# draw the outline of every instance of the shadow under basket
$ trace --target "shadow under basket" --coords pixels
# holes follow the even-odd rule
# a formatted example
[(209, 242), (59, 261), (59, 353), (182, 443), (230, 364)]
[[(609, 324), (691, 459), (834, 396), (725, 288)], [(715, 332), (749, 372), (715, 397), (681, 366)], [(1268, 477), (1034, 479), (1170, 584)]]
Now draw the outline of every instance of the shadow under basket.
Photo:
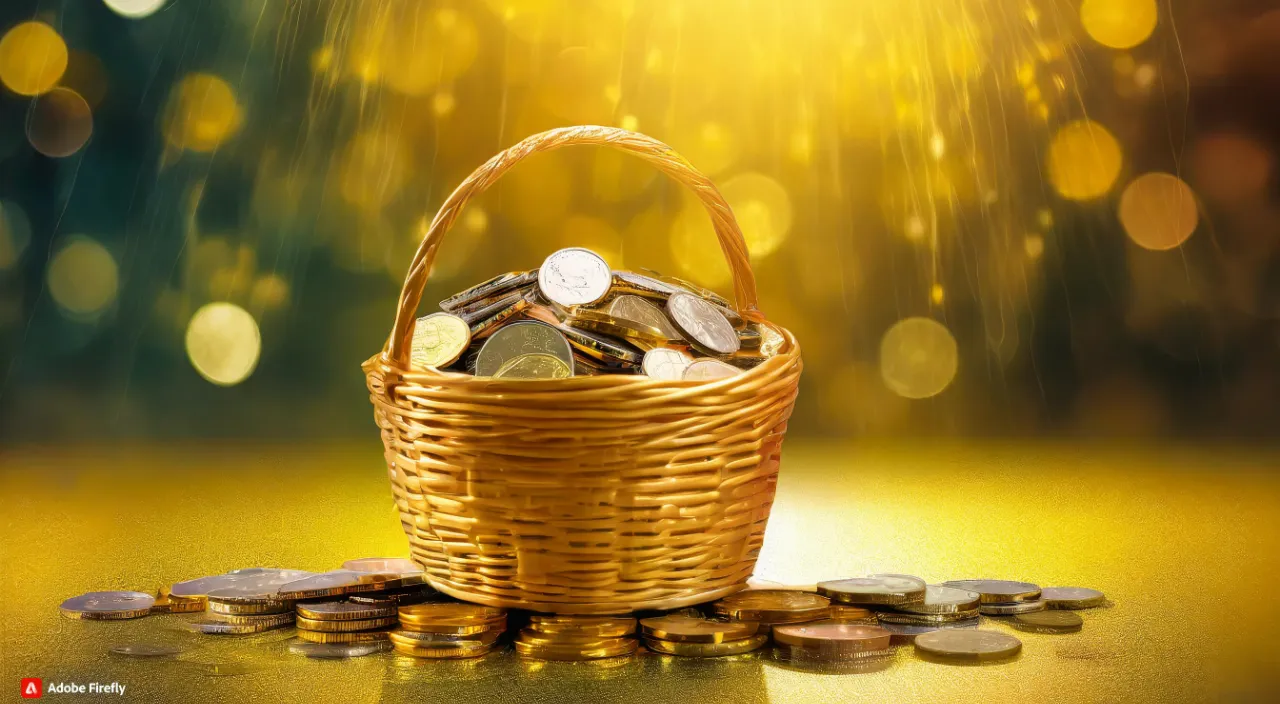
[[(798, 344), (789, 332), (766, 321), (757, 309), (755, 285), (741, 233), (728, 206), (713, 185), (665, 144), (625, 130), (591, 126), (558, 129), (530, 137), (491, 159), (459, 185), (436, 216), (411, 265), (387, 348), (364, 364), (394, 494), (413, 556), (435, 588), (459, 599), (492, 606), (566, 614), (611, 614), (646, 609), (672, 609), (713, 600), (744, 588), (759, 553), (775, 493), (782, 441), (795, 400), (802, 366)], [(711, 382), (657, 380), (643, 375), (602, 375), (553, 380), (500, 380), (432, 369), (412, 369), (407, 361), (416, 310), (440, 240), (466, 204), (527, 155), (575, 144), (602, 144), (636, 154), (691, 189), (705, 204), (734, 277), (736, 302), (744, 318), (777, 331), (785, 340), (777, 354), (737, 376)]]

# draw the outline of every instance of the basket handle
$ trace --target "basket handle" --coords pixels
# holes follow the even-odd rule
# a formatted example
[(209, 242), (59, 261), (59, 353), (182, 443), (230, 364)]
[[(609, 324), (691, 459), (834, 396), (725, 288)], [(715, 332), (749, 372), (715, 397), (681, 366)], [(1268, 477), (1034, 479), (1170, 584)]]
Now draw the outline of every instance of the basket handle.
[(414, 256), (401, 291), (394, 327), (384, 357), (404, 369), (407, 365), (414, 319), (438, 247), (445, 234), (471, 198), (482, 193), (507, 171), (530, 155), (578, 144), (605, 145), (637, 155), (692, 191), (702, 202), (710, 217), (732, 275), (735, 298), (742, 314), (755, 316), (757, 308), (757, 292), (746, 245), (738, 224), (729, 206), (711, 181), (667, 145), (647, 136), (618, 128), (598, 126), (577, 126), (550, 130), (529, 137), (493, 157), (467, 177), (452, 193), (438, 211)]

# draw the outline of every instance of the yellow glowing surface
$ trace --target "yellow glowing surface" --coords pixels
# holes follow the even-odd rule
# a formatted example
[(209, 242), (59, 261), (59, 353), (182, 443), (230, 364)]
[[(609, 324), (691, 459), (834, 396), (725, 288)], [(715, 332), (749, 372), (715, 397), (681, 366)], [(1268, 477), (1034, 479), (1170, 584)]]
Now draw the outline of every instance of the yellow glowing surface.
[(1069, 200), (1090, 200), (1104, 195), (1112, 186), (1119, 175), (1122, 165), (1121, 146), (1105, 127), (1090, 120), (1078, 120), (1063, 126), (1054, 137), (1049, 149), (1047, 164), (1047, 178), (1060, 195)]
[(57, 158), (67, 157), (76, 153), (87, 143), (93, 132), (93, 116), (87, 100), (69, 88), (58, 87), (36, 99), (27, 122), (27, 137), (33, 148), (44, 155)]
[(257, 323), (250, 313), (232, 303), (217, 302), (207, 304), (196, 311), (188, 324), (185, 340), (187, 354), (194, 368), (207, 380), (217, 385), (232, 386), (246, 379), (255, 369), (261, 349), (261, 339)]
[(137, 19), (147, 17), (156, 12), (164, 6), (167, 0), (104, 0), (107, 7), (124, 17)]
[(409, 176), (410, 161), (406, 147), (396, 134), (380, 130), (372, 130), (355, 136), (342, 152), (338, 167), (340, 171), (340, 187), (343, 198), (351, 204), (374, 208), (386, 205), (403, 187)]
[(392, 17), (380, 5), (369, 5), (376, 15), (360, 32), (352, 43), (347, 68), (365, 79), (379, 78), (394, 90), (410, 96), (425, 95), (439, 85), (451, 83), (474, 63), (479, 50), (478, 32), (468, 16), (452, 8), (416, 8), (406, 9), (410, 17)]
[(1163, 173), (1148, 173), (1137, 178), (1127, 186), (1122, 195), (1119, 208), (1119, 217), (1128, 235), (1137, 244), (1149, 250), (1165, 250), (1177, 247), (1192, 235), (1198, 225), (1198, 210), (1194, 194), (1188, 185), (1174, 175)]
[(16, 94), (28, 96), (38, 95), (53, 88), (62, 76), (68, 64), (68, 50), (61, 36), (50, 26), (42, 22), (25, 22), (10, 29), (0, 40), (0, 81)]
[(617, 76), (617, 63), (602, 52), (589, 47), (577, 46), (565, 49), (551, 59), (538, 93), (543, 108), (571, 124), (609, 124), (617, 101), (607, 88)]
[(86, 237), (75, 236), (55, 254), (49, 266), (47, 278), (50, 295), (63, 310), (78, 316), (90, 316), (100, 312), (115, 300), (118, 290), (118, 267), (112, 255), (100, 244)]
[[(777, 250), (789, 234), (792, 221), (792, 209), (790, 199), (785, 188), (774, 179), (756, 172), (749, 172), (735, 176), (724, 183), (721, 189), (722, 194), (731, 207), (746, 240), (748, 250), (753, 258), (765, 257)], [(709, 219), (704, 218), (708, 235), (714, 238)]]
[(243, 115), (233, 90), (227, 82), (218, 76), (197, 73), (189, 75), (180, 82), (171, 97), (165, 116), (165, 137), (173, 147), (199, 152), (211, 152), (237, 132), (243, 122)]
[(955, 377), (958, 366), (958, 353), (955, 339), (944, 325), (929, 318), (912, 317), (901, 320), (889, 329), (882, 338), (880, 348), (880, 369), (883, 380), (892, 391), (905, 398), (918, 399), (930, 397), (941, 393)]
[(562, 247), (583, 247), (591, 250), (598, 254), (615, 270), (624, 267), (621, 235), (605, 220), (591, 216), (575, 215), (566, 220), (560, 231), (559, 240)]
[[(1067, 636), (1020, 633), (993, 619), (984, 627), (1015, 634), (1025, 645), (1017, 661), (981, 667), (948, 666), (917, 660), (909, 647), (897, 647), (886, 670), (861, 674), (818, 674), (788, 670), (761, 654), (702, 660), (645, 654), (605, 666), (522, 661), (509, 648), (475, 661), (419, 661), (387, 654), (340, 662), (302, 659), (287, 652), (291, 628), (245, 637), (201, 636), (180, 627), (197, 615), (155, 616), (127, 622), (70, 621), (57, 614), (61, 600), (93, 589), (155, 589), (185, 578), (256, 565), (332, 570), (351, 557), (407, 555), (407, 544), (392, 504), (380, 445), (371, 426), (368, 441), (352, 446), (303, 444), (175, 446), (171, 449), (34, 447), (0, 454), (0, 494), (6, 497), (0, 620), (4, 625), (0, 678), (12, 685), (27, 675), (54, 681), (119, 681), (129, 687), (125, 699), (144, 701), (305, 701), (390, 702), (487, 701), (820, 702), (1152, 702), (1265, 701), (1280, 683), (1280, 651), (1271, 646), (1280, 612), (1262, 607), (1242, 612), (1242, 600), (1271, 593), (1280, 576), (1280, 480), (1275, 451), (1219, 449), (1083, 448), (1079, 445), (883, 447), (865, 444), (785, 444), (778, 490), (756, 575), (788, 584), (880, 572), (910, 572), (930, 581), (991, 576), (1100, 588), (1115, 606), (1081, 612), (1084, 630)], [(183, 651), (170, 659), (127, 658), (108, 653), (110, 646), (133, 642), (172, 644)], [(247, 675), (208, 677), (208, 665), (247, 664)]]
[(709, 176), (715, 176), (723, 172), (735, 163), (739, 156), (740, 148), (736, 135), (726, 126), (717, 122), (705, 122), (698, 124), (692, 124), (678, 130), (674, 136), (670, 138), (669, 144), (682, 155), (698, 170)]
[(1127, 49), (1142, 43), (1150, 36), (1156, 27), (1158, 17), (1157, 0), (1082, 0), (1080, 8), (1080, 19), (1088, 35), (1102, 45), (1117, 49)]

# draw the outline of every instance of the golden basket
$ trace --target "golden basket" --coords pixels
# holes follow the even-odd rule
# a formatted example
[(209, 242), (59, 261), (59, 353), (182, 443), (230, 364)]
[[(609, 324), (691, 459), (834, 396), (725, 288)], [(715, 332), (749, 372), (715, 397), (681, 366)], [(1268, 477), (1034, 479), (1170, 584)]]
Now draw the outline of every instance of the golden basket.
[[(669, 147), (649, 137), (614, 128), (587, 126), (551, 130), (526, 139), (481, 165), (449, 197), (435, 217), (408, 270), (388, 347), (364, 365), (395, 497), (413, 555), (434, 587), (457, 598), (486, 605), (566, 614), (619, 613), (645, 609), (671, 609), (712, 600), (739, 590), (753, 571), (775, 492), (781, 445), (797, 393), (802, 364), (796, 339), (786, 330), (766, 322), (759, 310), (746, 247), (732, 211), (712, 183)], [(692, 190), (707, 208), (733, 276), (735, 295), (743, 317), (776, 329), (786, 340), (778, 354), (738, 376), (713, 382), (661, 381), (638, 375), (604, 375), (540, 381), (492, 379), (436, 370), (411, 370), (408, 359), (417, 306), (440, 241), (466, 204), (521, 160), (535, 153), (578, 144), (604, 144), (637, 155)]]

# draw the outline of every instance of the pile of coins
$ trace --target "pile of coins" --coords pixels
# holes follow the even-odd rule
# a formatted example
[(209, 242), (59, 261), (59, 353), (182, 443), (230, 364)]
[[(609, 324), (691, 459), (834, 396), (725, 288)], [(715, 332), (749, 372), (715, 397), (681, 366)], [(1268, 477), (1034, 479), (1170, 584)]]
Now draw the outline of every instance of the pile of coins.
[(644, 619), (639, 623), (646, 647), (658, 653), (688, 657), (717, 657), (747, 653), (759, 649), (767, 643), (769, 636), (759, 632), (760, 622), (726, 618), (711, 619), (689, 614), (678, 613), (659, 617)]
[(399, 628), (390, 632), (389, 636), (396, 653), (413, 657), (435, 659), (450, 659), (479, 657), (492, 651), (507, 625), (507, 614), (505, 610), (477, 605), (453, 602), (449, 603), (424, 603), (401, 606), (398, 611)]
[(818, 592), (849, 608), (875, 609), (874, 616), (878, 621), (878, 625), (890, 632), (895, 642), (912, 642), (919, 635), (936, 630), (954, 628), (976, 628), (978, 624), (980, 595), (976, 592), (940, 585), (927, 585), (922, 579), (908, 575), (880, 574), (867, 577), (822, 582), (817, 585)]
[(530, 617), (529, 626), (521, 630), (514, 646), (521, 656), (543, 660), (583, 661), (631, 655), (637, 651), (638, 643), (633, 636), (636, 629), (636, 619), (629, 616), (584, 616), (535, 614)]
[(570, 248), (551, 253), (538, 270), (503, 274), (440, 301), (441, 311), (416, 320), (409, 359), (415, 367), (441, 369), (503, 379), (554, 379), (605, 374), (643, 374), (656, 379), (709, 381), (738, 375), (777, 353), (785, 342), (782, 335), (770, 326), (746, 321), (723, 296), (672, 277), (611, 270), (602, 257), (586, 249)]
[(796, 590), (761, 589), (739, 592), (711, 604), (712, 613), (733, 620), (757, 622), (759, 632), (767, 634), (776, 626), (804, 623), (828, 619), (830, 615), (830, 602), (828, 598), (814, 593)]

